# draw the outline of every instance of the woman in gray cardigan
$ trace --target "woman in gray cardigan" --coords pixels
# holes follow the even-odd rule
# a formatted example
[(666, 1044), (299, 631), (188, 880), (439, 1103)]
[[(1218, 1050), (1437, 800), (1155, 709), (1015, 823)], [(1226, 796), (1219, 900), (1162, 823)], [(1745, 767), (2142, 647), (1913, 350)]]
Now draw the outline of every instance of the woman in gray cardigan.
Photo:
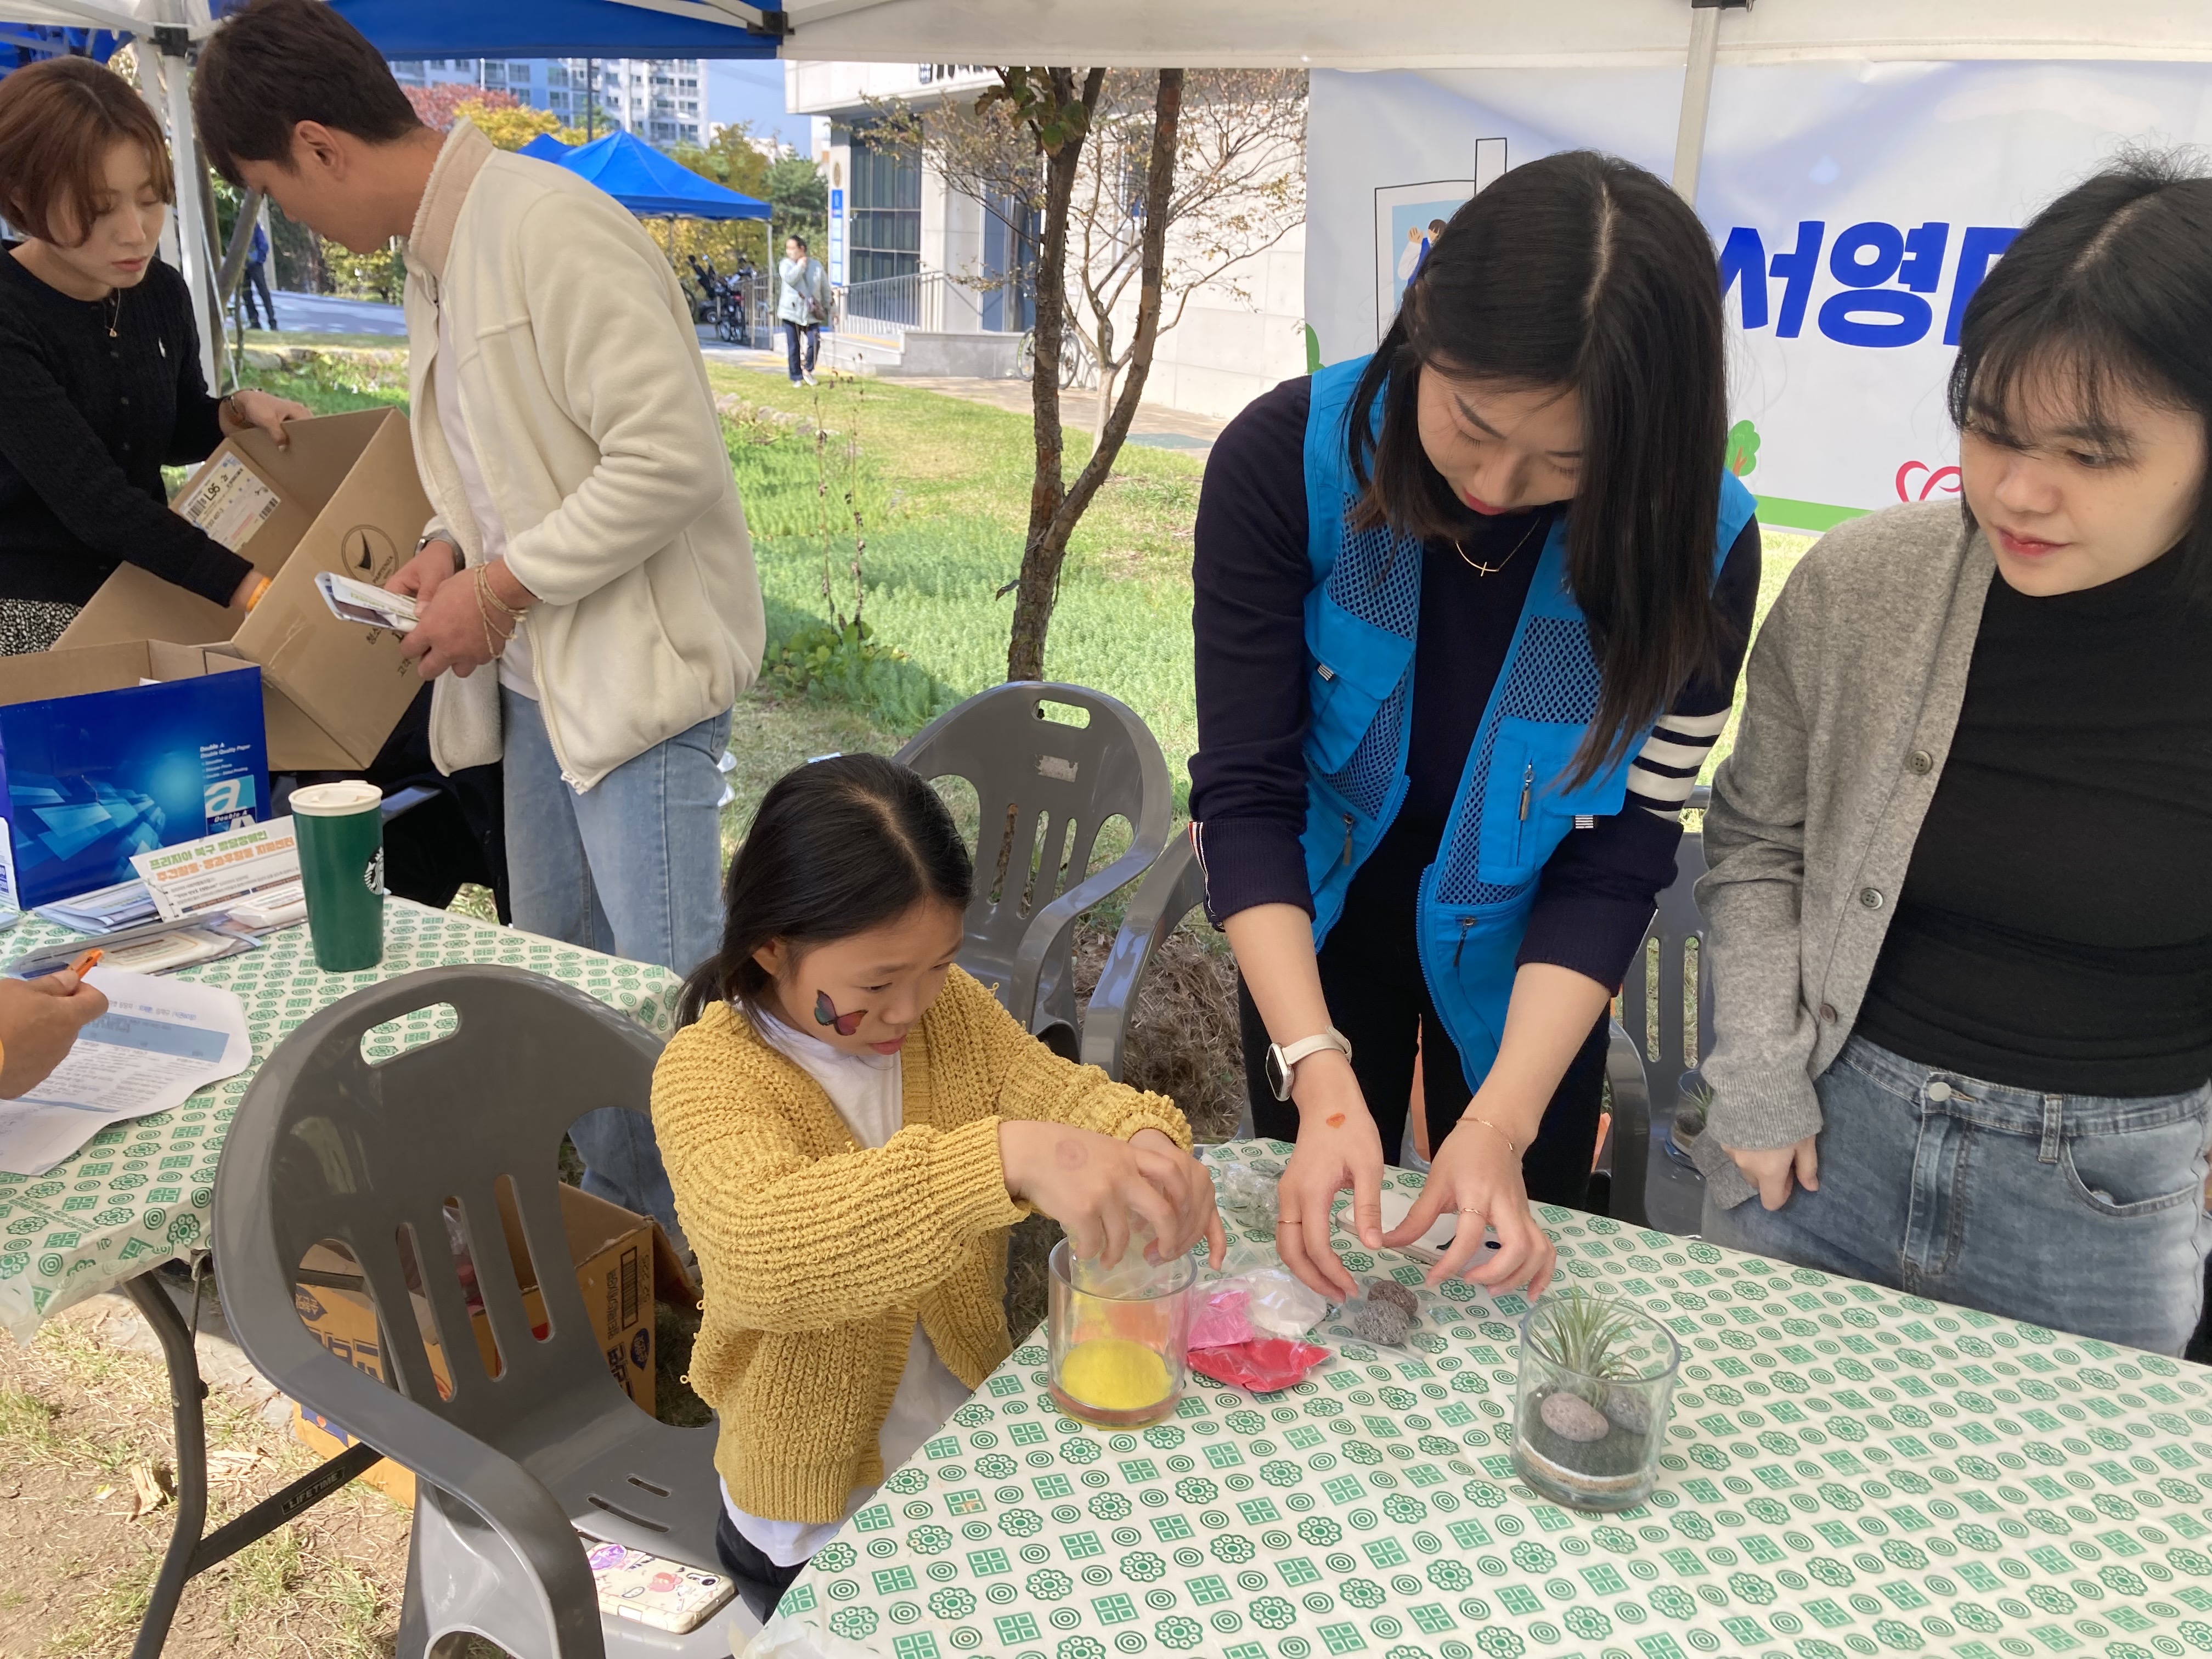
[(1710, 1130), (1698, 1143), (1709, 1183), (1704, 1231), (1717, 1242), (2058, 1328), (2178, 1353), (2197, 1323), (2208, 1231), (2203, 1207), (2212, 1131), (2212, 522), (2205, 478), (2212, 410), (2212, 181), (2170, 160), (2136, 159), (2073, 189), (2029, 224), (1969, 305), (1950, 389), (1966, 506), (1899, 506), (1830, 532), (1795, 571), (1753, 651), (1741, 742), (1718, 773), (1705, 836), (1713, 870), (1700, 885), (1716, 995)]

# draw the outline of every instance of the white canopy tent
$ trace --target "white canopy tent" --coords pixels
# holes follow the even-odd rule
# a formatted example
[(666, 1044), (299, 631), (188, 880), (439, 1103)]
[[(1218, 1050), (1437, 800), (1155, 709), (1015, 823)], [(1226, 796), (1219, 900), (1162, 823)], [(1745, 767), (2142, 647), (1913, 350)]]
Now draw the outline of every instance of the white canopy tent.
[[(1056, 63), (1123, 66), (1322, 67), (1352, 69), (1686, 67), (1674, 173), (1676, 186), (1694, 199), (1713, 66), (1817, 61), (2069, 60), (2212, 61), (2212, 0), (1397, 0), (1366, 9), (1318, 0), (785, 0), (780, 13), (738, 0), (605, 0), (612, 29), (626, 10), (672, 16), (757, 39), (763, 28), (781, 36), (780, 57), (813, 61)], [(189, 107), (186, 53), (210, 29), (208, 0), (0, 0), (0, 15), (15, 22), (109, 28), (153, 44), (140, 58), (141, 88), (168, 123), (180, 178), (199, 176)], [(177, 218), (182, 269), (202, 301), (215, 292), (217, 264), (197, 190), (180, 190)]]
[[(1354, 69), (1686, 67), (1673, 181), (1694, 202), (1714, 64), (1793, 64), (1815, 60), (1888, 61), (2063, 59), (2212, 60), (2212, 3), (2192, 0), (1394, 0), (1382, 8), (1358, 8), (1302, 0), (786, 0), (784, 57), (810, 60), (999, 62), (1018, 52), (1026, 62), (1127, 66), (1321, 67)], [(684, 0), (631, 0), (631, 3), (683, 3)]]
[[(1367, 7), (1300, 0), (785, 0), (789, 32), (780, 55), (811, 60), (1003, 62), (1014, 54), (1029, 62), (1143, 66), (1321, 66), (1346, 69), (1665, 66), (1684, 62), (1692, 0), (1399, 0)], [(2212, 60), (2212, 5), (2200, 0), (1759, 0), (1748, 10), (1729, 9), (1718, 19), (1717, 57), (1724, 64), (1844, 60), (2105, 59)]]

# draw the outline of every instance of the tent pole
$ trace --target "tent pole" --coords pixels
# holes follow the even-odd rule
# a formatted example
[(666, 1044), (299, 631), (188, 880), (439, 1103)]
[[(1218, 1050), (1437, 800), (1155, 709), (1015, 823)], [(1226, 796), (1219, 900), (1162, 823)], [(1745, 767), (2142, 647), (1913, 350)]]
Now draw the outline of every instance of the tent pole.
[[(1717, 46), (1720, 13), (1732, 0), (1692, 0), (1692, 22), (1672, 178), (1673, 187), (1694, 209), (1701, 167)], [(1747, 9), (1749, 0), (1734, 0)]]
[[(196, 139), (189, 94), (188, 31), (180, 21), (157, 25), (151, 32), (152, 42), (163, 58), (173, 169), (178, 180), (177, 209), (179, 268), (194, 298), (204, 307), (214, 302), (215, 284), (209, 254), (210, 239), (204, 210), (203, 167)], [(203, 374), (210, 388), (220, 384), (217, 341), (204, 327), (200, 341)], [(172, 17), (182, 18), (185, 8), (173, 1), (165, 9)]]
[[(133, 55), (141, 96), (166, 130), (168, 121), (161, 66), (150, 37), (136, 38)], [(185, 265), (179, 252), (176, 214), (165, 215), (160, 242), (160, 257), (173, 269), (182, 270)]]

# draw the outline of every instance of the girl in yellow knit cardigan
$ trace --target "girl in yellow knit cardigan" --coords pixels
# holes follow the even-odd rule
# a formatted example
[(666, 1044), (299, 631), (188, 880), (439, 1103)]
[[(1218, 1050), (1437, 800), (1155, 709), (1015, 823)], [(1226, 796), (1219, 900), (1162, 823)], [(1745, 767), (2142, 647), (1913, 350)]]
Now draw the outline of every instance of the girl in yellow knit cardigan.
[(763, 1611), (896, 1464), (910, 1457), (1012, 1350), (1002, 1305), (1009, 1224), (1036, 1211), (1060, 1221), (1075, 1255), (1118, 1261), (1139, 1223), (1158, 1241), (1146, 1255), (1182, 1254), (1205, 1237), (1217, 1263), (1225, 1249), (1209, 1176), (1189, 1154), (1189, 1126), (1172, 1103), (1054, 1056), (955, 965), (973, 874), (945, 804), (914, 772), (879, 756), (849, 756), (810, 763), (773, 786), (727, 875), (722, 947), (685, 985), (680, 1030), (656, 1068), (652, 1113), (679, 1212), (702, 1270), (706, 1310), (690, 1361), (690, 1382), (721, 1418), (716, 1461), (726, 1498), (716, 1539), (725, 1564)]

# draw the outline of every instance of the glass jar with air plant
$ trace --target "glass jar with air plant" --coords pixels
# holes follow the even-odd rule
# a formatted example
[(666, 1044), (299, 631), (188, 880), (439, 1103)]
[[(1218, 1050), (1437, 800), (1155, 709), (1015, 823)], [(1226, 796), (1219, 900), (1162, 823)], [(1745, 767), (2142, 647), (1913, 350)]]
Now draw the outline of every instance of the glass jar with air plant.
[(1518, 1473), (1540, 1495), (1577, 1509), (1609, 1510), (1634, 1507), (1649, 1495), (1656, 1481), (1680, 1360), (1680, 1347), (1665, 1328), (1626, 1301), (1576, 1288), (1543, 1297), (1522, 1316), (1513, 1459)]

